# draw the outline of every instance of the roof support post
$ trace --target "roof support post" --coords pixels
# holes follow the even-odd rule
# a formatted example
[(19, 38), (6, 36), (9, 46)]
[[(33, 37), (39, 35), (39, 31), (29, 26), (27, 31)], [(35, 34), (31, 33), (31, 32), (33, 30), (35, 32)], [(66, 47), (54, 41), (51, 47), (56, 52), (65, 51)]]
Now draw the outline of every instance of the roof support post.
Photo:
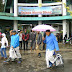
[[(17, 3), (18, 5), (18, 0), (14, 0), (14, 17), (17, 17), (18, 15), (18, 8)], [(17, 25), (18, 21), (14, 20), (14, 30), (18, 31), (18, 23)]]
[[(63, 14), (61, 15), (66, 16), (66, 9), (64, 5), (65, 3), (66, 5), (66, 0), (62, 0), (62, 8)], [(66, 20), (63, 20), (63, 40), (64, 38), (67, 31), (66, 30), (66, 23), (67, 25)], [(63, 41), (63, 42), (64, 42), (65, 41)]]
[[(41, 7), (42, 5), (42, 0), (38, 0), (38, 6)], [(41, 25), (42, 23), (42, 21), (38, 21), (38, 24)], [(40, 15), (39, 13), (38, 17), (42, 17), (41, 13)]]

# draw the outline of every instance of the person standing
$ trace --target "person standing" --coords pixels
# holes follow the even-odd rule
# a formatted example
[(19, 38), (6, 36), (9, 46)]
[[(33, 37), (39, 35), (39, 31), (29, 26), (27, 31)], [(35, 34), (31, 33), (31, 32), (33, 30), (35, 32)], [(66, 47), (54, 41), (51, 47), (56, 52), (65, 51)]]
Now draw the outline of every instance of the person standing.
[(19, 35), (15, 33), (17, 32), (14, 30), (13, 30), (11, 34), (11, 43), (9, 53), (10, 54), (9, 58), (5, 61), (3, 62), (9, 62), (10, 60), (13, 61), (16, 59), (19, 59), (18, 62), (19, 63), (23, 62), (22, 61), (21, 55), (19, 49)]
[(67, 38), (67, 34), (66, 32), (64, 39), (64, 45), (66, 42)]
[(38, 31), (36, 35), (36, 51), (38, 55), (39, 59), (41, 57), (40, 48), (42, 46), (40, 46), (42, 42), (42, 34)]
[[(45, 43), (43, 41), (43, 50), (45, 50)], [(43, 37), (45, 38), (46, 37), (46, 33), (44, 31)]]
[(44, 43), (46, 43), (46, 60), (47, 68), (50, 68), (49, 62), (50, 62), (54, 65), (52, 66), (56, 65), (54, 64), (54, 60), (53, 53), (54, 55), (54, 50), (55, 48), (58, 53), (59, 49), (58, 43), (55, 36), (49, 31), (51, 30), (46, 30), (46, 38), (43, 37)]
[(20, 30), (19, 35), (18, 33), (19, 37), (20, 49), (22, 49), (22, 30)]
[(63, 37), (61, 32), (60, 37), (60, 42), (62, 42), (62, 39)]
[(29, 40), (30, 38), (31, 46), (31, 52), (32, 50), (32, 46), (35, 51), (35, 45), (36, 41), (35, 43), (36, 39), (36, 34), (34, 33), (35, 32), (31, 30)]
[[(25, 28), (25, 32), (22, 36), (23, 41), (24, 45), (24, 50), (27, 50), (28, 48), (28, 43), (29, 35), (26, 30)], [(26, 49), (25, 47), (26, 45)]]
[[(1, 55), (2, 59), (5, 58), (6, 59), (7, 58), (6, 51), (6, 47), (8, 47), (8, 41), (6, 37), (5, 33), (2, 34), (1, 45)], [(3, 53), (4, 50), (4, 55)]]
[(58, 44), (60, 41), (60, 34), (58, 32)]

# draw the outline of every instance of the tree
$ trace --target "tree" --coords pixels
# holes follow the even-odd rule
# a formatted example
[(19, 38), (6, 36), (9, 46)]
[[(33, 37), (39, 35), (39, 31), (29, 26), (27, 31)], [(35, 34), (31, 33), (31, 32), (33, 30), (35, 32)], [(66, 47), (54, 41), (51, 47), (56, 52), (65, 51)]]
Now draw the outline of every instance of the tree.
[[(67, 6), (64, 2), (64, 6), (69, 14), (72, 16), (72, 12), (69, 7), (70, 6)], [(61, 2), (63, 0), (54, 0), (57, 2)]]
[(55, 2), (61, 2), (63, 0), (55, 0)]
[(2, 12), (4, 8), (2, 7), (4, 7), (3, 2), (3, 0), (0, 0), (0, 12)]
[(66, 8), (68, 13), (72, 16), (72, 12), (69, 7), (70, 6), (66, 6), (65, 2), (64, 4), (65, 8)]

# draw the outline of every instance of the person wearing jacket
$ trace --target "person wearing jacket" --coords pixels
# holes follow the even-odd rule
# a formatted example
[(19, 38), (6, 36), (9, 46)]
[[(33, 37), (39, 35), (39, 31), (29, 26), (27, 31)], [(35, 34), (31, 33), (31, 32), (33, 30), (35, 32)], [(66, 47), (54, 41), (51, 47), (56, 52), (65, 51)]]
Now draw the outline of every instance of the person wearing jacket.
[[(2, 59), (5, 58), (6, 59), (7, 58), (6, 51), (6, 47), (8, 47), (8, 41), (6, 37), (5, 33), (2, 33), (1, 46), (1, 55)], [(3, 53), (4, 50), (4, 55)]]
[(42, 34), (38, 31), (36, 35), (36, 51), (38, 55), (39, 59), (41, 57), (40, 48), (40, 46), (42, 42)]
[(15, 59), (19, 59), (18, 63), (20, 63), (22, 60), (21, 55), (19, 49), (19, 35), (15, 33), (17, 32), (14, 30), (12, 32), (11, 40), (10, 51), (9, 52), (10, 56), (9, 57), (5, 62), (9, 62), (10, 60), (14, 61)]
[[(28, 43), (29, 35), (26, 30), (25, 28), (25, 32), (22, 36), (23, 41), (24, 45), (24, 50), (27, 50), (28, 48)], [(26, 49), (25, 47), (26, 44)]]
[(56, 49), (56, 51), (59, 51), (59, 48), (58, 43), (55, 36), (49, 31), (51, 30), (46, 30), (46, 38), (43, 38), (44, 41), (42, 42), (46, 43), (46, 60), (47, 68), (50, 68), (49, 62), (51, 62), (53, 65), (54, 67), (54, 59), (53, 55), (54, 53), (54, 49)]
[[(43, 41), (43, 50), (45, 50), (45, 45), (46, 45)], [(46, 33), (44, 31), (43, 37), (45, 38), (46, 37)]]

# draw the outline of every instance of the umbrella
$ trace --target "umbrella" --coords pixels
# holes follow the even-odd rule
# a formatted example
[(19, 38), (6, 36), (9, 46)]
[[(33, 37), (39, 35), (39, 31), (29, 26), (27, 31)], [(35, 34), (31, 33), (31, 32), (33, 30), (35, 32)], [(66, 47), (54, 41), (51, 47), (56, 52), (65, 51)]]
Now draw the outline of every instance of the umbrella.
[(35, 26), (32, 30), (35, 31), (44, 31), (48, 30), (52, 31), (56, 31), (52, 26), (48, 25), (39, 25)]

